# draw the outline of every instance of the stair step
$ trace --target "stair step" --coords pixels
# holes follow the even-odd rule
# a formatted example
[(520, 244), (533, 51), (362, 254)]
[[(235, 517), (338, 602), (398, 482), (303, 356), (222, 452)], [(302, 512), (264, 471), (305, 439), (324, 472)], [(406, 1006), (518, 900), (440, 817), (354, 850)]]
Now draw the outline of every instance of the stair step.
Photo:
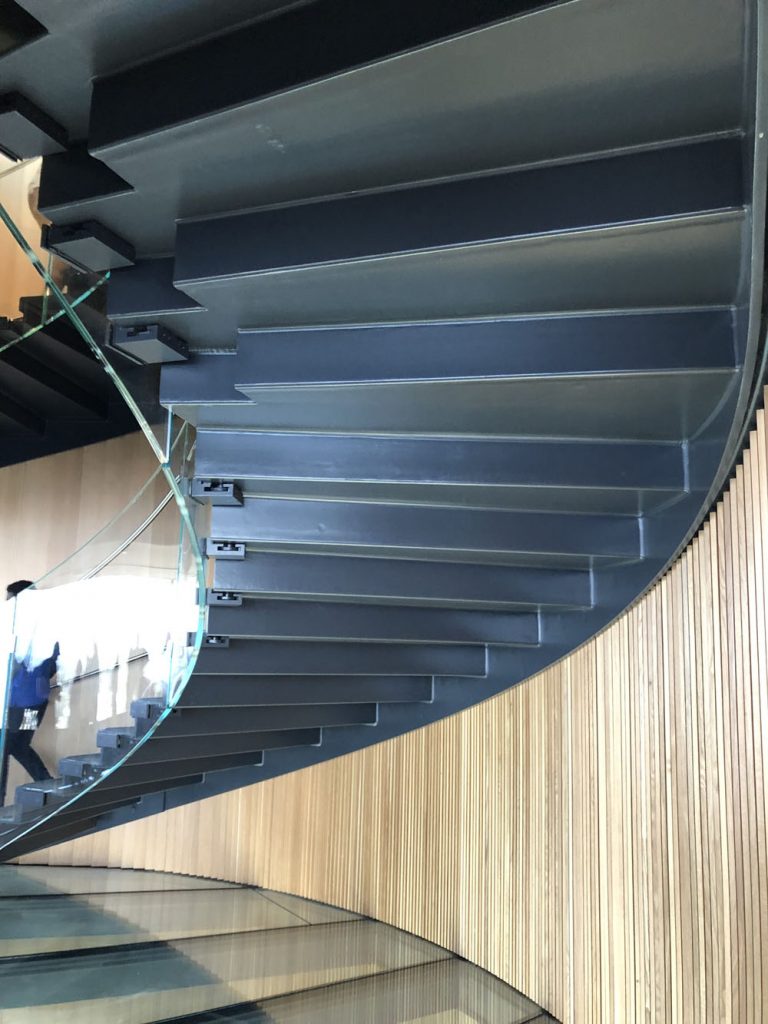
[[(153, 794), (192, 785), (197, 785), (203, 781), (203, 774), (195, 773), (172, 778), (163, 778), (143, 783), (135, 783), (107, 788), (99, 786), (82, 797), (71, 806), (60, 812), (60, 817), (63, 822), (69, 817), (82, 816), (97, 809), (101, 811), (129, 805)], [(121, 773), (117, 772), (118, 780)]]
[[(580, 162), (329, 200), (179, 223), (176, 241), (175, 286), (211, 310), (236, 309), (240, 323), (255, 327), (342, 323), (391, 322), (651, 306), (731, 304), (735, 296), (735, 281), (725, 268), (739, 258), (727, 224), (740, 225), (743, 219), (739, 140), (721, 139)], [(661, 275), (675, 272), (669, 255), (680, 247), (679, 230), (687, 235), (687, 254), (705, 255), (719, 271), (688, 285), (676, 273), (674, 300)], [(510, 299), (509, 280), (519, 283), (517, 303)], [(700, 188), (690, 189), (690, 174), (700, 177)], [(282, 290), (290, 287), (290, 304)]]
[(97, 753), (78, 755), (70, 755), (59, 760), (59, 771), (62, 778), (80, 781), (100, 776), (103, 767), (102, 760), (102, 753)]
[(331, 501), (251, 498), (240, 508), (214, 507), (211, 512), (211, 537), (217, 539), (246, 543), (251, 550), (261, 549), (361, 555), (389, 555), (393, 557), (510, 565), (532, 565), (571, 569), (634, 562), (641, 557), (640, 521), (628, 516), (522, 512)]
[(15, 793), (14, 806), (22, 813), (31, 810), (41, 810), (52, 805), (60, 804), (65, 802), (78, 792), (78, 787), (67, 780), (59, 778), (23, 784), (17, 787)]
[[(200, 430), (197, 435), (196, 473), (218, 479), (237, 480), (249, 496), (315, 497), (523, 510), (584, 511), (636, 514), (683, 495), (686, 488), (684, 453), (679, 445), (642, 442), (607, 442), (489, 438), (417, 438), (247, 431)], [(237, 502), (214, 502), (236, 506)]]
[[(161, 56), (115, 74), (103, 74), (95, 83), (89, 148), (135, 187), (143, 202), (121, 195), (109, 200), (110, 226), (119, 233), (135, 232), (150, 253), (172, 251), (176, 217), (356, 191), (608, 150), (704, 131), (740, 128), (743, 23), (736, 10), (724, 29), (721, 13), (712, 2), (686, 6), (685, 18), (670, 20), (667, 4), (654, 0), (639, 5), (617, 0), (608, 10), (599, 0), (582, 0), (577, 10), (553, 3), (533, 16), (512, 18), (522, 7), (503, 3), (502, 19), (481, 32), (469, 32), (383, 60), (353, 59), (354, 70), (305, 78), (318, 61), (342, 53), (361, 31), (347, 1), (344, 15), (329, 14), (309, 34), (305, 21), (336, 9), (336, 3), (308, 4), (269, 22), (270, 31), (231, 32), (183, 51)], [(391, 40), (414, 22), (413, 6), (400, 19), (389, 6), (381, 40)], [(178, 167), (194, 169), (194, 186), (179, 194)], [(268, 43), (280, 23), (292, 25), (276, 49)], [(345, 23), (344, 33), (333, 30), (332, 46), (318, 44), (330, 27)], [(83, 216), (100, 216), (98, 200), (83, 206)], [(292, 83), (274, 90), (266, 83), (287, 74)], [(476, 17), (484, 21), (498, 5), (485, 4)], [(437, 18), (435, 5), (424, 9), (424, 22)], [(409, 82), (408, 103), (402, 103), (402, 81)], [(600, 117), (585, 97), (599, 97)], [(245, 69), (234, 84), (229, 68)], [(554, 70), (549, 57), (556, 51), (561, 55)], [(701, 68), (716, 67), (717, 75), (704, 75)], [(569, 39), (568, 53), (561, 54), (563, 37)], [(355, 103), (347, 103), (348, 89), (354, 89)], [(509, 103), (509, 96), (525, 97), (525, 102)], [(132, 28), (126, 39), (143, 37)], [(593, 40), (606, 40), (597, 53)], [(220, 153), (230, 155), (223, 167)]]
[[(15, 91), (0, 94), (0, 148), (4, 154), (14, 160), (23, 160), (61, 151), (68, 143), (66, 130), (51, 117), (49, 112), (40, 108), (19, 92)], [(37, 38), (37, 31), (33, 30), (30, 39)]]
[(310, 675), (266, 677), (245, 675), (206, 675), (195, 672), (186, 685), (177, 705), (182, 708), (193, 707), (262, 707), (276, 705), (300, 705), (409, 702), (431, 702), (433, 695), (433, 682), (430, 676), (351, 676), (343, 677)]
[[(62, 336), (54, 336), (52, 330), (37, 330), (21, 343), (24, 351), (37, 360), (43, 362), (57, 372), (81, 385), (91, 394), (100, 397), (108, 402), (111, 397), (118, 397), (114, 385), (101, 366), (89, 350), (80, 350), (61, 341)], [(21, 334), (33, 329), (31, 325), (25, 322), (14, 321), (14, 327)]]
[(358, 602), (471, 609), (588, 609), (592, 603), (590, 570), (566, 570), (394, 559), (260, 551), (247, 553), (242, 561), (214, 560), (214, 585), (216, 589), (246, 595), (288, 598), (306, 597), (335, 604)]
[[(12, 346), (0, 358), (0, 465), (10, 465), (116, 437), (136, 429), (135, 417), (119, 397), (112, 382), (73, 326), (63, 316), (46, 323), (44, 331), (39, 331)], [(158, 419), (157, 386), (159, 375), (156, 367), (148, 375), (143, 368), (119, 365), (118, 371), (150, 422)], [(24, 320), (2, 321), (0, 336), (8, 340), (18, 339), (29, 327), (40, 323), (44, 314), (42, 296), (24, 296), (18, 301)], [(78, 313), (96, 340), (104, 336), (105, 320), (96, 307), (101, 295), (96, 293), (78, 307)], [(52, 296), (48, 296), (45, 316), (53, 316), (58, 305)]]
[(111, 768), (120, 762), (137, 742), (139, 735), (136, 727), (121, 726), (104, 728), (97, 731), (96, 742), (101, 751), (102, 764), (104, 769)]
[(198, 735), (191, 737), (173, 737), (158, 741), (151, 740), (135, 751), (130, 758), (130, 768), (159, 763), (177, 763), (177, 767), (168, 769), (169, 778), (172, 771), (178, 772), (181, 762), (247, 753), (250, 758), (256, 752), (295, 746), (318, 746), (321, 742), (322, 729), (308, 728), (279, 731), (265, 731), (250, 733), (230, 733)]
[[(24, 320), (30, 324), (39, 324), (46, 318), (44, 333), (75, 354), (96, 362), (96, 358), (88, 344), (66, 314), (55, 295), (32, 295), (19, 298), (19, 309)], [(102, 310), (106, 298), (104, 286), (99, 286), (89, 297), (87, 301), (79, 304), (77, 308), (79, 317), (84, 320), (89, 331), (97, 342), (103, 340), (107, 326)], [(92, 285), (96, 284), (98, 277), (92, 276), (89, 280)], [(53, 316), (58, 312), (62, 313), (58, 316)]]
[(276, 271), (448, 249), (646, 221), (739, 209), (743, 204), (741, 140), (736, 136), (725, 139), (710, 139), (643, 151), (596, 157), (574, 163), (499, 172), (476, 177), (256, 211), (180, 222), (176, 240), (175, 285), (199, 301), (213, 283), (225, 279), (230, 282)]
[(308, 729), (352, 725), (375, 725), (377, 720), (377, 705), (373, 703), (361, 704), (346, 704), (292, 705), (283, 706), (182, 708), (164, 720), (158, 727), (152, 737), (151, 744), (162, 742), (169, 738), (194, 737), (235, 733), (249, 733)]
[(32, 355), (23, 342), (6, 349), (0, 356), (0, 378), (6, 387), (10, 387), (26, 401), (37, 404), (49, 417), (56, 416), (76, 415), (80, 418), (91, 416), (106, 419), (109, 405), (103, 395), (92, 392)]
[[(627, 310), (731, 306), (735, 299), (743, 213), (725, 212), (666, 221), (531, 238), (513, 242), (441, 252), (438, 260), (431, 254), (313, 268), (291, 273), (258, 275), (246, 280), (210, 285), (202, 302), (208, 305), (208, 312), (172, 313), (165, 322), (198, 348), (233, 347), (239, 327), (291, 330), (313, 326), (396, 325), (432, 320), (447, 321), (484, 318), (505, 320), (512, 316)], [(119, 304), (128, 324), (147, 320), (134, 289), (129, 285), (131, 270), (118, 273), (111, 288), (135, 295), (133, 301)], [(219, 413), (226, 425), (248, 424), (230, 396)], [(262, 423), (263, 428), (290, 429), (290, 420), (279, 421), (274, 413)], [(299, 417), (296, 428), (313, 429)], [(518, 281), (519, 287), (510, 291), (509, 280)], [(380, 429), (394, 430), (391, 421)]]
[(534, 646), (539, 643), (539, 622), (536, 613), (476, 611), (459, 611), (448, 609), (354, 605), (336, 606), (326, 602), (248, 600), (238, 607), (214, 606), (209, 609), (208, 628), (210, 633), (242, 638), (411, 642), (416, 643), (471, 643)]
[(250, 750), (238, 753), (221, 753), (217, 755), (196, 757), (193, 752), (190, 758), (169, 764), (165, 762), (134, 764), (130, 760), (115, 773), (102, 781), (99, 788), (106, 790), (134, 784), (158, 781), (165, 782), (175, 777), (187, 777), (193, 774), (221, 771), (236, 767), (244, 767), (257, 766), (263, 764), (263, 752)]
[[(291, 9), (269, 20), (261, 20), (139, 65), (95, 81), (90, 131), (92, 148), (96, 150), (164, 130), (324, 78), (345, 73), (362, 64), (377, 62), (405, 51), (429, 46), (438, 40), (471, 31), (506, 17), (529, 12), (543, 5), (543, 0), (489, 0), (480, 8), (469, 0), (457, 0), (449, 6), (429, 7), (422, 13), (414, 10), (405, 0), (393, 0), (386, 10), (374, 11), (361, 24), (356, 6), (348, 0), (325, 0), (317, 4)], [(201, 66), (207, 69), (203, 88), (189, 88)], [(233, 67), (243, 68), (234, 79), (230, 72)]]
[[(180, 281), (180, 288), (223, 318), (236, 309), (239, 323), (228, 320), (232, 327), (298, 327), (314, 325), (391, 323), (595, 310), (729, 305), (735, 300), (737, 284), (733, 268), (738, 265), (738, 239), (743, 228), (743, 213), (736, 211), (645, 224), (603, 228), (569, 234), (549, 234), (487, 245), (471, 245), (457, 249), (313, 267), (299, 271), (246, 275), (198, 283)], [(510, 296), (509, 280), (520, 282), (515, 298)], [(240, 226), (231, 223), (227, 232), (237, 232)]]
[(126, 749), (134, 744), (135, 738), (135, 733), (132, 727), (122, 726), (106, 727), (98, 730), (97, 735), (97, 744), (102, 750), (111, 749)]
[[(339, 464), (354, 481), (362, 468), (351, 460), (360, 449), (376, 447), (384, 462), (369, 468), (381, 487), (396, 452), (406, 460), (395, 480), (412, 484), (419, 452), (435, 454), (437, 468), (446, 439), (401, 439), (397, 433), (449, 434), (468, 451), (482, 453), (486, 465), (468, 462), (463, 471), (476, 486), (489, 480), (495, 452), (506, 451), (504, 475), (490, 479), (520, 486), (525, 483), (525, 453), (543, 455), (548, 437), (555, 468), (569, 465), (563, 439), (680, 440), (696, 434), (735, 377), (735, 362), (731, 312), (719, 309), (684, 312), (616, 313), (584, 316), (530, 317), (485, 321), (290, 330), (240, 331), (237, 355), (201, 356), (189, 364), (165, 367), (161, 376), (161, 402), (179, 408), (200, 427), (258, 430), (265, 434), (234, 434), (229, 452), (217, 433), (205, 434), (198, 473), (248, 479), (244, 464), (249, 451), (257, 451), (268, 466), (263, 475), (275, 485), (289, 458), (300, 446), (308, 468), (283, 473), (284, 479), (313, 479), (309, 470), (314, 456), (318, 480), (339, 479)], [(605, 476), (598, 470), (587, 486), (605, 486), (613, 461), (608, 447), (583, 440), (585, 456), (606, 454)], [(331, 436), (310, 440), (305, 432), (290, 438), (277, 430), (383, 434), (367, 438)], [(477, 435), (502, 434), (490, 448)], [(642, 448), (636, 448), (637, 472), (642, 476)], [(522, 437), (536, 438), (526, 450)], [(443, 471), (442, 484), (453, 482)], [(455, 477), (458, 463), (448, 463)]]
[(160, 716), (167, 706), (166, 701), (162, 698), (148, 698), (146, 697), (133, 700), (130, 705), (130, 714), (135, 719), (148, 719), (155, 720)]
[(83, 212), (83, 203), (94, 200), (102, 204), (104, 199), (120, 195), (136, 195), (131, 185), (103, 163), (90, 155), (85, 147), (72, 147), (66, 151), (52, 155), (42, 163), (39, 188), (38, 209), (45, 217), (56, 223), (66, 223), (65, 213), (74, 207), (76, 220), (88, 220), (88, 215)]
[(201, 357), (214, 373), (203, 381), (192, 366), (170, 367), (163, 372), (163, 385), (175, 401), (194, 401), (196, 388), (211, 389), (209, 399), (235, 398), (230, 389), (250, 390), (259, 387), (331, 384), (375, 384), (422, 381), (559, 377), (733, 369), (732, 315), (728, 309), (632, 312), (618, 311), (587, 315), (510, 317), (488, 320), (354, 327), (337, 327), (272, 330), (239, 330), (236, 358)]
[(17, 3), (6, 4), (3, 13), (3, 40), (1, 56), (6, 57), (18, 48), (24, 47), (43, 37), (47, 34), (47, 30), (43, 24)]
[(479, 645), (436, 645), (422, 644), (267, 641), (234, 639), (226, 649), (203, 648), (196, 661), (196, 671), (205, 674), (240, 675), (294, 675), (307, 674), (330, 675), (446, 675), (483, 677), (486, 671), (486, 647)]
[(33, 830), (28, 830), (25, 826), (19, 834), (19, 828), (13, 830), (17, 833), (15, 839), (12, 834), (4, 836), (3, 856), (18, 857), (85, 834), (88, 830), (97, 826), (98, 818), (98, 812), (94, 812), (92, 816), (81, 819), (72, 819), (63, 824), (54, 817), (48, 821), (42, 823)]
[(0, 382), (0, 425), (3, 433), (20, 433), (32, 436), (39, 437), (45, 433), (46, 425), (44, 417), (36, 410), (19, 401), (17, 394), (9, 393)]

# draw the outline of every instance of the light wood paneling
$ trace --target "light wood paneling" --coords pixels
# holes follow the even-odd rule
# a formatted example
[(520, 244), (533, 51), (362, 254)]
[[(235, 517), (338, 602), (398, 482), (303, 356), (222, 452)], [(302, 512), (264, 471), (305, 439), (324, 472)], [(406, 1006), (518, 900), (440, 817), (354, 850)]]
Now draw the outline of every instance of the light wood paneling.
[(768, 472), (765, 416), (761, 413), (742, 466), (713, 515), (683, 556), (649, 594), (607, 631), (558, 665), (487, 703), (409, 735), (320, 766), (59, 847), (27, 861), (154, 868), (258, 883), (370, 914), (450, 948), (499, 975), (567, 1022), (695, 1022), (758, 1024), (768, 1018), (768, 860), (766, 855), (768, 708), (765, 595), (768, 554)]
[[(119, 512), (157, 469), (157, 461), (143, 435), (135, 433), (115, 439), (0, 469), (0, 568), (2, 585), (20, 578), (37, 579), (71, 555)], [(160, 480), (158, 495), (166, 488)]]

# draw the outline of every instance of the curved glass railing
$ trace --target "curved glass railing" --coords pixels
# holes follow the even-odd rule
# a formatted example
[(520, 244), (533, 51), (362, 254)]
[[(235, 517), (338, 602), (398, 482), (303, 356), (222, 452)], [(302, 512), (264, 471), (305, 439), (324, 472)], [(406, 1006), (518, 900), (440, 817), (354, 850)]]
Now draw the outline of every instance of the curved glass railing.
[(184, 425), (173, 445), (169, 462), (158, 467), (124, 509), (89, 541), (4, 606), (3, 635), (6, 648), (3, 706), (3, 743), (5, 830), (31, 827), (85, 795), (96, 782), (117, 769), (148, 736), (181, 691), (193, 667), (202, 636), (199, 551), (167, 479), (169, 471), (182, 486), (191, 447), (190, 431)]
[[(55, 320), (64, 321), (93, 362), (93, 373), (100, 369), (133, 415), (148, 444), (146, 478), (140, 487), (128, 485), (131, 474), (116, 472), (102, 485), (110, 490), (108, 505), (121, 511), (102, 526), (95, 511), (90, 520), (97, 531), (54, 568), (0, 606), (0, 765), (0, 847), (77, 806), (79, 819), (85, 807), (102, 808), (120, 800), (118, 788), (95, 789), (144, 743), (174, 704), (191, 673), (204, 635), (205, 579), (195, 520), (197, 505), (187, 503), (186, 486), (194, 443), (193, 431), (155, 404), (151, 418), (137, 393), (129, 368), (105, 346), (104, 289), (107, 276), (82, 273), (40, 249), (35, 193), (39, 162), (29, 161), (0, 176), (0, 229), (4, 269), (9, 267), (4, 298), (0, 295), (0, 360), (39, 343)], [(30, 530), (34, 530), (34, 495), (25, 495)], [(98, 508), (98, 481), (92, 501)]]
[[(110, 274), (96, 274), (77, 268), (43, 249), (40, 243), (42, 231), (48, 220), (38, 210), (39, 183), (42, 160), (38, 158), (14, 164), (0, 174), (0, 203), (49, 277), (63, 293), (72, 309), (90, 301), (95, 311), (103, 309), (103, 286)], [(0, 262), (4, 271), (0, 288), (0, 353), (22, 343), (55, 322), (67, 319), (67, 310), (55, 295), (45, 276), (41, 275), (25, 250), (7, 229), (0, 232)]]

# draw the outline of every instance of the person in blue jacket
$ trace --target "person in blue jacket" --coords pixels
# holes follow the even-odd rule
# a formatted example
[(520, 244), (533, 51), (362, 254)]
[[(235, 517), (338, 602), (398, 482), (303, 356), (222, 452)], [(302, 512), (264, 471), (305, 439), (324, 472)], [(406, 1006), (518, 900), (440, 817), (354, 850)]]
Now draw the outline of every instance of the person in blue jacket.
[[(5, 800), (9, 761), (11, 756), (23, 767), (35, 782), (53, 778), (39, 755), (31, 746), (36, 729), (40, 726), (49, 702), (52, 678), (56, 675), (59, 646), (56, 642), (52, 655), (33, 668), (25, 662), (15, 662), (11, 678), (5, 726), (5, 741), (2, 760), (2, 773), (0, 779), (0, 806), (4, 806)], [(20, 580), (7, 586), (6, 599), (11, 599), (32, 585), (31, 581)]]

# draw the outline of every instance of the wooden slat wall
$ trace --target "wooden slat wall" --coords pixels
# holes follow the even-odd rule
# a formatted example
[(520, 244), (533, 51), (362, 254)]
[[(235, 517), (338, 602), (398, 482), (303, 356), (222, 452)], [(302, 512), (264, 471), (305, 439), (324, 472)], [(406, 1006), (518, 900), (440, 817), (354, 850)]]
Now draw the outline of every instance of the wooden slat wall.
[[(37, 579), (63, 561), (117, 515), (157, 469), (157, 461), (142, 434), (137, 433), (0, 469), (0, 583), (3, 589), (6, 584), (20, 578)], [(160, 499), (166, 489), (161, 480), (154, 492)]]
[(447, 946), (515, 985), (565, 1021), (758, 1024), (768, 1019), (768, 881), (765, 762), (768, 745), (768, 691), (766, 681), (766, 562), (768, 558), (768, 472), (765, 416), (761, 413), (749, 449), (728, 492), (688, 550), (662, 581), (612, 628), (558, 665), (500, 697), (421, 731), (314, 768), (53, 849), (29, 862), (120, 865), (186, 872), (257, 883), (361, 911)]

